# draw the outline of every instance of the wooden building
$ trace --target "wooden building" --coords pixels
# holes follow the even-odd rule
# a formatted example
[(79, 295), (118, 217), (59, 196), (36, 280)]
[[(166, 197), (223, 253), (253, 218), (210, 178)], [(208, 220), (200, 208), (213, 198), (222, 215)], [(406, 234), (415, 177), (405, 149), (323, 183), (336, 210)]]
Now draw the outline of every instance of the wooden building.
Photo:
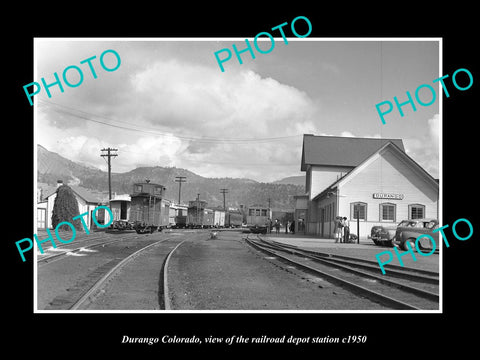
[[(83, 217), (88, 229), (95, 229), (96, 226), (93, 220), (93, 212), (97, 206), (104, 205), (108, 205), (108, 194), (93, 192), (85, 188), (78, 186), (68, 186), (72, 189), (78, 204), (79, 214), (89, 213)], [(52, 229), (51, 219), (54, 205), (57, 194), (56, 189), (48, 192), (41, 201), (37, 203), (37, 224), (38, 228), (47, 228)], [(109, 222), (109, 213), (100, 208), (95, 215), (99, 223), (105, 223)], [(57, 188), (64, 185), (60, 179), (57, 183)]]
[(360, 238), (367, 238), (373, 225), (398, 223), (405, 219), (412, 219), (425, 217), (438, 218), (439, 183), (410, 157), (406, 153), (401, 139), (362, 138), (304, 135), (301, 165), (301, 170), (306, 172), (306, 195), (296, 197), (296, 228), (299, 229), (298, 222), (304, 215), (305, 232), (324, 238), (334, 238), (335, 221), (336, 216), (346, 217), (350, 222), (350, 232), (357, 234), (357, 217), (360, 230)]

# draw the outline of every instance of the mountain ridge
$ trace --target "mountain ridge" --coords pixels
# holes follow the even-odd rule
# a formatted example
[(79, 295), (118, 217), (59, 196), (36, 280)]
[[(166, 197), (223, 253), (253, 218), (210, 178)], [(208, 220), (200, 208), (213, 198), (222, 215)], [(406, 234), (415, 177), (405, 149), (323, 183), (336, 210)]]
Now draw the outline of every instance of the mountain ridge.
[[(197, 198), (197, 194), (211, 206), (223, 206), (223, 196), (219, 190), (223, 188), (229, 189), (225, 200), (227, 207), (237, 207), (261, 203), (267, 205), (270, 201), (271, 207), (283, 210), (292, 210), (294, 206), (294, 196), (304, 194), (304, 185), (289, 184), (287, 178), (271, 183), (266, 183), (244, 178), (208, 178), (194, 173), (187, 169), (173, 167), (149, 166), (144, 166), (122, 173), (112, 172), (112, 193), (125, 194), (131, 194), (133, 183), (142, 182), (147, 179), (154, 183), (159, 183), (166, 187), (166, 198), (178, 202), (178, 185), (175, 181), (175, 176), (186, 176), (186, 182), (182, 183), (181, 202), (186, 203)], [(59, 179), (68, 184), (78, 185), (91, 190), (108, 192), (108, 177), (107, 172), (93, 167), (77, 163), (47, 149), (39, 144), (37, 148), (37, 181), (54, 187)]]

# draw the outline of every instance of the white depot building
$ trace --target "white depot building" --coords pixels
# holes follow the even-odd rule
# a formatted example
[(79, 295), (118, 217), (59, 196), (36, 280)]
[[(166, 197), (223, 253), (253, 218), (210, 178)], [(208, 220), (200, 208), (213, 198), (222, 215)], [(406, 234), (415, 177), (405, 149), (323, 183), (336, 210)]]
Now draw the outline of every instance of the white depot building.
[(384, 224), (392, 225), (406, 219), (427, 218), (438, 218), (439, 183), (406, 153), (401, 139), (359, 138), (349, 137), (317, 136), (306, 134), (303, 140), (301, 170), (306, 172), (306, 194), (296, 197), (295, 219), (306, 234), (316, 235), (321, 238), (334, 238), (334, 221), (337, 216), (347, 217), (350, 222), (350, 232), (357, 235), (357, 218), (359, 219), (360, 239), (365, 239), (370, 233), (372, 226)]

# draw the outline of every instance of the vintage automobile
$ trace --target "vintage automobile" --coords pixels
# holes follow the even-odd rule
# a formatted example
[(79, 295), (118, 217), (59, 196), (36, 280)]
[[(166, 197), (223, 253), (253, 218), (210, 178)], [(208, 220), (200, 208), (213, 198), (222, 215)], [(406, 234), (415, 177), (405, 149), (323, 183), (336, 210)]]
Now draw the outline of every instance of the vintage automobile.
[(421, 218), (423, 219), (406, 220), (402, 221), (397, 227), (394, 242), (393, 240), (393, 245), (404, 250), (408, 250), (407, 243), (409, 243), (411, 248), (415, 251), (416, 249), (415, 244), (417, 237), (423, 234), (428, 234), (434, 239), (435, 243), (434, 245), (429, 237), (423, 237), (419, 239), (418, 244), (421, 251), (425, 250), (430, 252), (434, 247), (438, 250), (438, 241), (439, 237), (438, 232), (433, 233), (432, 231), (438, 228), (438, 220), (430, 218)]
[(383, 246), (387, 246), (392, 247), (395, 236), (397, 225), (386, 226), (382, 226), (372, 226), (371, 233), (370, 237), (376, 245)]

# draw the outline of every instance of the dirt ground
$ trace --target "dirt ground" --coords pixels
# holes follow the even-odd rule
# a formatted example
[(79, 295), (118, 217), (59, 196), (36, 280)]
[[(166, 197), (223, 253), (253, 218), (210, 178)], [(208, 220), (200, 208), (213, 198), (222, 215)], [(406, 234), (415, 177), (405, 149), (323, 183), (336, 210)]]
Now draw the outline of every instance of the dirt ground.
[(344, 290), (319, 278), (305, 275), (296, 269), (253, 249), (241, 239), (242, 233), (220, 233), (217, 239), (206, 239), (194, 242), (186, 242), (179, 247), (170, 261), (168, 272), (170, 295), (173, 308), (180, 310), (353, 310), (386, 309), (367, 299), (353, 296)]

